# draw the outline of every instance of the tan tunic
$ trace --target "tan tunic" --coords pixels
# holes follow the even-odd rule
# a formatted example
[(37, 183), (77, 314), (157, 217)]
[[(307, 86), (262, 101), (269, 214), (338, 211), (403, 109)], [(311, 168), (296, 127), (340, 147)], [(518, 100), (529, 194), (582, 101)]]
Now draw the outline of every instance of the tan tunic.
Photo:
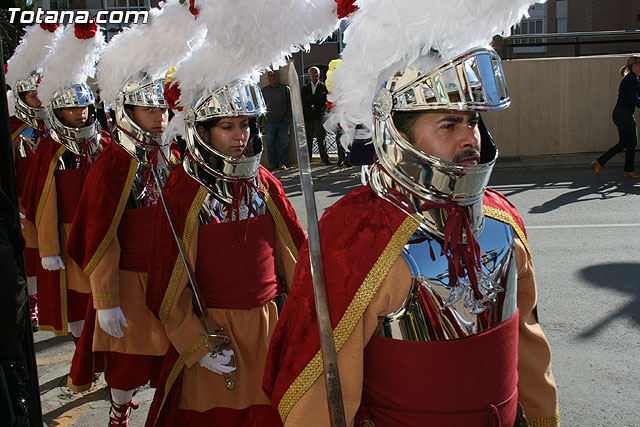
[(66, 243), (69, 231), (71, 227), (71, 223), (59, 223), (57, 200), (57, 191), (55, 178), (55, 174), (51, 182), (51, 186), (45, 200), (40, 222), (36, 224), (37, 234), (37, 243), (35, 247), (39, 248), (40, 257), (60, 255), (66, 267), (66, 277), (67, 289), (69, 289), (83, 293), (89, 293), (91, 289), (89, 279), (82, 271), (75, 261), (64, 252), (64, 248)]
[[(236, 384), (234, 391), (227, 390), (222, 376), (200, 366), (198, 362), (208, 351), (203, 345), (186, 359), (179, 408), (203, 412), (216, 407), (222, 407), (234, 409), (243, 409), (253, 405), (267, 405), (271, 403), (262, 390), (262, 381), (269, 343), (277, 320), (277, 310), (275, 302), (271, 301), (259, 307), (250, 309), (208, 309), (208, 313), (214, 327), (227, 327), (223, 334), (231, 338), (237, 370), (231, 375)], [(192, 291), (186, 286), (188, 281), (185, 273), (179, 282), (175, 299), (166, 324), (166, 330), (170, 340), (178, 352), (182, 354), (205, 332), (203, 325), (193, 312), (192, 303)], [(295, 266), (295, 260), (276, 227), (276, 250), (279, 274), (284, 277), (287, 283), (291, 283)], [(190, 259), (197, 259), (198, 231), (196, 227), (193, 234), (189, 254)]]
[[(537, 292), (532, 261), (520, 240), (516, 238), (516, 252), (518, 272), (518, 306), (520, 311), (518, 372), (519, 376), (519, 399), (533, 427), (537, 419), (553, 419), (558, 412), (557, 388), (551, 371), (550, 348), (542, 330), (533, 312), (537, 302)], [(395, 311), (402, 306), (409, 291), (412, 280), (412, 273), (403, 258), (399, 256), (360, 320), (338, 354), (338, 363), (346, 417), (349, 425), (353, 425), (355, 415), (360, 405), (363, 380), (363, 357), (364, 349), (377, 328), (381, 318)], [(329, 426), (324, 377), (320, 376), (294, 406), (286, 419), (285, 426), (295, 426), (308, 425), (312, 419), (314, 426)], [(549, 423), (544, 426), (552, 426), (557, 424)]]
[(162, 324), (153, 314), (146, 305), (146, 273), (123, 270), (119, 269), (120, 257), (120, 245), (116, 234), (104, 254), (91, 274), (90, 279), (93, 296), (93, 304), (96, 309), (104, 309), (120, 306), (128, 323), (128, 328), (123, 327), (124, 337), (116, 338), (109, 335), (100, 328), (96, 312), (96, 324), (93, 341), (93, 351), (107, 351), (131, 354), (162, 356), (166, 354), (169, 342)]

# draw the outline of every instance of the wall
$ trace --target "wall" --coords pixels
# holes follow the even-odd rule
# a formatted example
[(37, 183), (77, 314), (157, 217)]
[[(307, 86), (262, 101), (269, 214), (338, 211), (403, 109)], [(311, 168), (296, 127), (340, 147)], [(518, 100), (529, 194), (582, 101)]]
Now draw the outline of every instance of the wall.
[(521, 156), (605, 151), (618, 140), (617, 130), (611, 119), (611, 114), (616, 102), (620, 79), (619, 70), (626, 62), (627, 56), (595, 56), (575, 58), (524, 59), (502, 62), (512, 104), (508, 109), (498, 112), (487, 112), (482, 115), (500, 150), (501, 156)]

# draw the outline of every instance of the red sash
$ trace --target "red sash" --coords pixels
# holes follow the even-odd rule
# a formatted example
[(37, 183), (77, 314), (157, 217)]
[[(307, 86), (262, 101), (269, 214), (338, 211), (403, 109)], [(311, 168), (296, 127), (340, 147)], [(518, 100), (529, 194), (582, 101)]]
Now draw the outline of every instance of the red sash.
[(118, 228), (118, 238), (121, 250), (120, 263), (120, 269), (129, 271), (146, 272), (150, 254), (151, 247), (149, 241), (152, 232), (155, 207), (142, 207), (144, 208), (130, 209), (125, 210)]
[(369, 415), (358, 421), (371, 420), (377, 427), (394, 426), (430, 426), (447, 427), (470, 426), (486, 427), (513, 426), (516, 418), (518, 395), (517, 389), (518, 381), (517, 369), (518, 357), (518, 314), (496, 327), (478, 334), (459, 340), (423, 342), (399, 340), (373, 336), (364, 351), (364, 378), (361, 411)]
[(72, 223), (75, 212), (81, 195), (84, 178), (81, 169), (68, 169), (64, 170), (59, 170), (55, 172), (55, 178), (57, 195), (58, 217), (60, 223)]
[[(196, 268), (196, 277), (208, 308), (248, 309), (260, 306), (271, 300), (277, 295), (276, 256), (275, 230), (272, 215), (263, 215), (238, 222), (215, 223), (198, 228), (198, 254)], [(243, 232), (248, 227), (247, 239), (243, 241)]]

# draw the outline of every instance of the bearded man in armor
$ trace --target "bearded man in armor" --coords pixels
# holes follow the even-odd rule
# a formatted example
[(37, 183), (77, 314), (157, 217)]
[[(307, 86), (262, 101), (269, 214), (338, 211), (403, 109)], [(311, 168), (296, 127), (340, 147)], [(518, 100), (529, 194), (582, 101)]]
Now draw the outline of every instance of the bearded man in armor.
[[(559, 426), (557, 390), (551, 369), (550, 348), (538, 320), (536, 284), (530, 250), (521, 217), (504, 196), (486, 187), (499, 152), (481, 120), (479, 112), (500, 110), (510, 105), (499, 57), (490, 47), (468, 47), (472, 43), (483, 42), (484, 37), (468, 38), (447, 46), (425, 34), (418, 43), (394, 39), (373, 56), (366, 48), (367, 30), (384, 28), (385, 16), (416, 16), (423, 21), (439, 22), (437, 9), (407, 10), (407, 5), (385, 1), (363, 5), (354, 17), (342, 64), (332, 74), (334, 108), (342, 126), (352, 135), (356, 123), (371, 123), (376, 159), (369, 169), (368, 184), (343, 197), (326, 212), (319, 223), (332, 325), (347, 425), (404, 426)], [(328, 425), (329, 419), (312, 289), (308, 250), (305, 246), (300, 254), (293, 286), (273, 336), (263, 384), (286, 425), (302, 425), (311, 418), (319, 425)], [(508, 9), (506, 16), (521, 16), (523, 6), (497, 1), (481, 5), (465, 2), (472, 16), (481, 16), (493, 7)], [(357, 81), (378, 82), (377, 92), (362, 90), (362, 98), (346, 99), (339, 97), (359, 86)], [(371, 59), (366, 68), (380, 73), (362, 76), (362, 55)], [(399, 46), (408, 50), (385, 56), (386, 50)], [(436, 27), (429, 34), (446, 35), (449, 30)], [(363, 98), (372, 109), (360, 113)]]

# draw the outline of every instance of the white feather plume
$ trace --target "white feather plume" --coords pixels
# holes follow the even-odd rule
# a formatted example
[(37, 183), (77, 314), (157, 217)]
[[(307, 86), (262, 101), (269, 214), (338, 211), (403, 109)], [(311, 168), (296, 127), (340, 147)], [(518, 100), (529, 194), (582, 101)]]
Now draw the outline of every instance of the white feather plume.
[(15, 101), (14, 97), (13, 92), (12, 90), (8, 90), (7, 92), (8, 112), (10, 117), (15, 115)]
[(95, 65), (99, 57), (99, 53), (105, 44), (103, 33), (99, 28), (91, 39), (78, 39), (75, 34), (74, 25), (69, 24), (64, 29), (55, 47), (54, 52), (45, 59), (42, 66), (43, 75), (38, 90), (39, 97), (45, 105), (49, 105), (52, 95), (56, 90), (66, 88), (76, 84), (86, 83), (88, 77), (95, 77)]
[[(181, 106), (190, 106), (198, 97), (209, 94), (216, 89), (236, 79), (247, 78), (256, 80), (262, 71), (268, 68), (278, 68), (286, 63), (286, 59), (294, 52), (302, 48), (307, 48), (310, 43), (325, 39), (337, 28), (338, 22), (335, 0), (218, 0), (213, 2), (200, 2), (200, 12), (197, 19), (206, 22), (208, 32), (203, 44), (186, 60), (178, 68), (175, 75), (181, 90), (180, 102)], [(172, 119), (174, 130), (183, 126), (181, 113)]]
[(55, 32), (51, 32), (40, 27), (40, 25), (33, 25), (27, 29), (20, 43), (16, 48), (12, 56), (7, 63), (6, 83), (14, 89), (17, 82), (26, 78), (34, 71), (38, 70), (45, 58), (53, 49), (56, 42), (63, 30), (60, 26)]
[[(346, 47), (342, 54), (342, 63), (331, 75), (332, 90), (327, 99), (334, 104), (326, 126), (333, 129), (339, 122), (345, 131), (345, 140), (350, 141), (355, 127), (359, 122), (369, 126), (373, 123), (372, 103), (376, 93), (383, 83), (397, 71), (409, 67), (432, 68), (462, 53), (472, 47), (488, 45), (494, 35), (501, 33), (510, 34), (510, 28), (526, 15), (533, 0), (368, 0), (356, 0), (359, 10), (351, 15), (351, 22), (345, 33)], [(432, 48), (441, 52), (441, 58), (437, 63), (429, 53)]]
[(117, 94), (128, 78), (141, 71), (145, 71), (153, 78), (160, 78), (167, 72), (169, 68), (178, 64), (198, 41), (204, 37), (203, 28), (204, 24), (200, 19), (196, 19), (189, 11), (188, 5), (183, 5), (177, 0), (167, 0), (159, 4), (161, 9), (154, 8), (150, 11), (148, 23), (141, 23), (135, 24), (113, 37), (103, 52), (97, 67), (97, 78), (100, 89), (101, 97), (107, 107), (114, 105)]

